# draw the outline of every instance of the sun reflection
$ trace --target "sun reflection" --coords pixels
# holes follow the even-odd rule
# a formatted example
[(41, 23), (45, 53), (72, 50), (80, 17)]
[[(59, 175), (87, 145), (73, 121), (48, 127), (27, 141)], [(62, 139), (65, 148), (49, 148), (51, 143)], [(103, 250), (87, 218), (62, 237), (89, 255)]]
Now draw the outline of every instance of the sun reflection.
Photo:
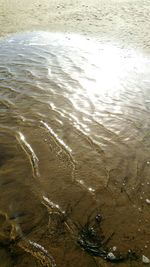
[[(93, 104), (100, 98), (106, 96), (120, 95), (121, 90), (124, 90), (122, 83), (125, 80), (129, 80), (131, 71), (137, 72), (142, 69), (146, 62), (142, 54), (130, 48), (122, 48), (119, 43), (107, 42), (103, 42), (97, 38), (89, 38), (76, 34), (70, 34), (42, 32), (38, 32), (32, 34), (28, 45), (31, 46), (43, 46), (46, 52), (46, 58), (48, 73), (48, 79), (57, 79), (57, 84), (61, 83), (63, 78), (63, 84), (70, 90), (72, 90), (71, 98), (74, 106), (81, 99), (82, 95), (87, 96)], [(88, 110), (87, 98), (82, 98), (83, 106), (84, 110)], [(69, 81), (74, 82), (74, 83), (70, 85)], [(61, 76), (61, 69), (63, 74)]]
[(32, 167), (33, 172), (33, 176), (36, 178), (39, 178), (40, 177), (39, 166), (39, 160), (33, 149), (29, 143), (27, 141), (24, 135), (20, 132), (19, 131), (16, 137), (20, 144), (22, 148), (25, 152), (29, 159)]
[(123, 75), (123, 60), (122, 58), (120, 49), (111, 45), (105, 44), (107, 45), (103, 45), (103, 49), (95, 49), (95, 51), (88, 55), (88, 59), (87, 57), (88, 62), (89, 63), (84, 66), (85, 73), (83, 77), (77, 77), (80, 81), (81, 86), (86, 89), (86, 91), (90, 99), (91, 99), (93, 103), (97, 97), (106, 94), (106, 93), (110, 95), (111, 94), (115, 92), (118, 88), (120, 84), (120, 79)]
[(45, 196), (43, 196), (43, 200), (45, 201), (45, 204), (46, 202), (49, 206), (50, 207), (58, 209), (60, 209), (60, 206), (57, 204), (56, 204), (50, 200)]
[(96, 190), (91, 187), (88, 187), (83, 180), (79, 179), (81, 180), (76, 179), (76, 182), (81, 185), (81, 186), (87, 190), (92, 194), (94, 194), (95, 191)]

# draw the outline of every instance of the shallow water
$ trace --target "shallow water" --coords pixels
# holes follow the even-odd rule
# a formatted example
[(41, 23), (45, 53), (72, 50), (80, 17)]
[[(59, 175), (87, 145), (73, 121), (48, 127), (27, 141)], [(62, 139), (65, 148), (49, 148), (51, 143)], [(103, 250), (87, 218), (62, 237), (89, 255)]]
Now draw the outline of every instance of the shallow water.
[[(15, 237), (35, 242), (51, 253), (55, 259), (57, 266), (110, 266), (106, 262), (100, 259), (96, 259), (84, 252), (76, 242), (76, 237), (78, 230), (76, 224), (84, 225), (90, 216), (95, 216), (99, 213), (103, 215), (102, 229), (106, 239), (112, 235), (108, 243), (109, 248), (116, 246), (119, 252), (126, 253), (129, 249), (137, 251), (140, 256), (144, 255), (150, 257), (149, 239), (150, 241), (149, 216), (150, 182), (150, 97), (149, 91), (150, 83), (150, 57), (132, 49), (124, 50), (119, 44), (103, 43), (98, 40), (90, 39), (77, 35), (67, 35), (42, 32), (36, 32), (10, 36), (0, 41), (0, 191), (1, 198), (0, 205), (1, 214), (5, 214), (8, 224), (15, 228)], [(25, 252), (22, 244), (14, 262), (6, 247), (5, 252), (8, 256), (8, 266), (24, 266), (28, 263), (34, 267), (38, 264), (31, 253)], [(0, 234), (1, 248), (12, 238), (12, 230), (4, 230)], [(63, 231), (57, 216), (59, 212), (67, 218), (67, 230)], [(134, 264), (141, 267), (141, 259)], [(2, 266), (7, 266), (5, 254), (5, 260)], [(130, 265), (127, 261), (125, 266)]]

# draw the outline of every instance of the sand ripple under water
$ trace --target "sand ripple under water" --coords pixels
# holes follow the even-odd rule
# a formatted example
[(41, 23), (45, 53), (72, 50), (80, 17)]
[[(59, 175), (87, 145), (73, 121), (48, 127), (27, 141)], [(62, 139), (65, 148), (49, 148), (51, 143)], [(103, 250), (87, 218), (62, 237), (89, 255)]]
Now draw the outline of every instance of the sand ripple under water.
[[(150, 57), (132, 49), (124, 50), (118, 44), (102, 43), (98, 40), (90, 39), (77, 35), (41, 32), (34, 32), (11, 36), (0, 41), (0, 194), (1, 198), (0, 209), (2, 214), (6, 214), (12, 228), (15, 226), (19, 238), (24, 238), (34, 244), (43, 251), (49, 251), (55, 259), (57, 266), (82, 266), (110, 266), (102, 260), (98, 261), (80, 248), (76, 242), (77, 224), (84, 225), (90, 216), (95, 216), (99, 213), (103, 215), (102, 228), (106, 238), (112, 236), (108, 243), (109, 248), (116, 246), (119, 251), (124, 252), (130, 249), (135, 250), (141, 255), (150, 256), (150, 249), (149, 245), (150, 235), (149, 223), (150, 219), (150, 116)], [(21, 248), (22, 250), (15, 259), (11, 260), (7, 248), (5, 258), (9, 259), (9, 263), (2, 266), (37, 266), (36, 259)], [(59, 212), (64, 215), (68, 222), (65, 230), (60, 227), (60, 220), (57, 216)], [(1, 242), (10, 238), (7, 231), (1, 231), (0, 238)], [(141, 266), (141, 262), (137, 262), (135, 266)]]

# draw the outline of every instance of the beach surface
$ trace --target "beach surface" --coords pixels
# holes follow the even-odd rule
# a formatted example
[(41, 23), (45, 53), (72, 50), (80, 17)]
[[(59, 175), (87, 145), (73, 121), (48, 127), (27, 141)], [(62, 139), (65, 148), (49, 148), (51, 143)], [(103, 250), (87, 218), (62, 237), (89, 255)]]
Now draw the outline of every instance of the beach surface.
[(150, 133), (150, 53), (150, 0), (125, 1), (119, 0), (82, 0), (78, 1), (68, 0), (0, 0), (0, 50), (0, 215), (0, 266), (19, 267), (29, 266), (94, 267), (100, 266), (111, 267), (117, 262), (117, 267), (140, 267), (150, 260)]
[(3, 36), (10, 33), (37, 30), (64, 32), (74, 32), (81, 33), (85, 35), (92, 35), (97, 36), (106, 41), (119, 40), (126, 46), (128, 45), (141, 48), (149, 51), (150, 41), (150, 4), (148, 0), (115, 0), (105, 0), (107, 1), (91, 0), (86, 1), (84, 0), (77, 1), (69, 0), (50, 0), (52, 1), (44, 0), (28, 0), (24, 1), (10, 0), (0, 0), (0, 35)]

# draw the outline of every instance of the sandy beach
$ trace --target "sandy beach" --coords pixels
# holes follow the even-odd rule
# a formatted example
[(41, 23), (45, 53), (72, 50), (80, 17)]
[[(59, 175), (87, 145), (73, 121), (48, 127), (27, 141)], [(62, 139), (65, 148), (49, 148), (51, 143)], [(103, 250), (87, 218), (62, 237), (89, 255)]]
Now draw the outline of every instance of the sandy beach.
[(107, 1), (91, 0), (86, 1), (84, 0), (77, 1), (69, 0), (50, 0), (52, 1), (46, 0), (41, 1), (39, 0), (28, 0), (24, 1), (10, 0), (0, 0), (0, 35), (3, 36), (10, 33), (27, 31), (38, 30), (64, 32), (77, 32), (86, 35), (92, 35), (97, 36), (103, 40), (109, 41), (113, 40), (121, 42), (125, 46), (127, 45), (137, 47), (148, 50), (150, 49), (150, 35), (149, 31), (150, 27), (150, 4), (148, 0), (140, 1), (142, 0), (115, 0), (105, 0)]

